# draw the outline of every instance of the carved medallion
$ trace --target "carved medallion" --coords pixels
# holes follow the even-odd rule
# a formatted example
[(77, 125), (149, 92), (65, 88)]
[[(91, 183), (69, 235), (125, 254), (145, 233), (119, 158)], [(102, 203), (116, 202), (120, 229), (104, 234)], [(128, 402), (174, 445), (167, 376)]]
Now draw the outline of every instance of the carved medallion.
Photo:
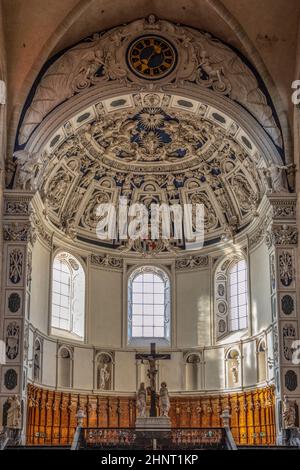
[(226, 304), (224, 302), (220, 302), (218, 305), (218, 310), (219, 314), (223, 315), (224, 314), (226, 313), (227, 307), (226, 309)]
[(177, 62), (177, 52), (171, 43), (164, 38), (154, 35), (145, 35), (147, 36), (140, 37), (132, 42), (128, 49), (127, 56), (127, 61), (131, 70), (136, 76), (147, 79), (160, 79), (166, 76), (174, 70)]
[(220, 332), (221, 334), (225, 332), (226, 330), (226, 322), (224, 320), (220, 320), (218, 323), (219, 334)]
[(14, 292), (12, 293), (11, 293), (8, 299), (8, 308), (11, 313), (16, 313), (20, 310), (21, 304), (21, 298), (19, 294), (15, 292)]
[(5, 372), (4, 377), (4, 383), (5, 387), (9, 390), (13, 390), (17, 385), (17, 372), (13, 369), (9, 369)]
[(294, 309), (294, 300), (292, 296), (288, 295), (284, 295), (281, 300), (281, 306), (282, 310), (285, 315), (289, 315), (293, 313)]
[(219, 284), (218, 287), (218, 295), (221, 297), (223, 297), (225, 293), (225, 286), (223, 284)]
[(285, 375), (285, 387), (290, 391), (294, 391), (297, 387), (297, 374), (292, 370), (288, 370)]

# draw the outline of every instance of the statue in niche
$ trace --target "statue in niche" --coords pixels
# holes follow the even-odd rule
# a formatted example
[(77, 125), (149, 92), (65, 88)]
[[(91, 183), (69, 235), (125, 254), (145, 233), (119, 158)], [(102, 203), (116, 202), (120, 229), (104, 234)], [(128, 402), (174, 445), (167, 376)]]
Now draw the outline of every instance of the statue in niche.
[(286, 170), (288, 171), (294, 164), (284, 165), (271, 164), (268, 168), (262, 168), (262, 172), (265, 178), (269, 191), (274, 193), (283, 192), (288, 192), (287, 177)]
[(100, 389), (104, 390), (105, 388), (106, 390), (107, 382), (108, 382), (110, 378), (110, 374), (108, 369), (108, 365), (109, 364), (105, 363), (100, 370)]
[(111, 358), (107, 355), (105, 354), (101, 354), (98, 359), (98, 363), (97, 384), (97, 388), (101, 390), (107, 390), (111, 389)]
[(169, 394), (166, 382), (162, 382), (161, 385), (159, 397), (160, 410), (161, 416), (168, 417), (169, 412), (170, 408), (170, 403)]
[(297, 413), (296, 406), (296, 402), (294, 401), (295, 402), (290, 401), (286, 395), (284, 396), (283, 405), (283, 428), (285, 429), (292, 428), (296, 427)]
[(231, 367), (232, 381), (235, 384), (239, 383), (238, 382), (238, 366), (237, 362), (234, 362)]
[(144, 382), (143, 381), (140, 385), (140, 387), (137, 393), (137, 403), (136, 401), (138, 416), (143, 418), (146, 417), (146, 411), (147, 391), (146, 391)]
[(7, 428), (12, 429), (21, 429), (22, 425), (22, 421), (21, 404), (16, 394), (14, 396), (8, 399), (8, 404), (9, 402), (10, 406), (7, 412)]

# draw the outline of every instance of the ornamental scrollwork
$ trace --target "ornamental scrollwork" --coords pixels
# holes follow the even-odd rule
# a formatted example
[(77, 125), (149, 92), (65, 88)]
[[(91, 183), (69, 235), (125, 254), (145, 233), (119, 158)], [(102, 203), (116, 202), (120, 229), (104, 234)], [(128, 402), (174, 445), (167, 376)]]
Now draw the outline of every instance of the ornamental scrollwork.
[(55, 108), (67, 99), (86, 90), (92, 86), (99, 85), (108, 81), (130, 85), (134, 83), (141, 86), (145, 81), (137, 78), (127, 65), (126, 52), (128, 45), (143, 32), (161, 35), (173, 43), (180, 57), (180, 63), (166, 80), (176, 85), (186, 82), (192, 83), (202, 88), (208, 88), (236, 101), (249, 111), (261, 124), (279, 147), (282, 147), (282, 138), (266, 96), (255, 75), (245, 62), (234, 50), (206, 32), (201, 32), (195, 29), (174, 24), (165, 20), (156, 19), (153, 14), (146, 19), (139, 19), (101, 34), (97, 33), (63, 53), (55, 62), (50, 65), (39, 82), (21, 125), (18, 140), (19, 145), (25, 144), (36, 126)]
[[(168, 108), (169, 101), (163, 98), (168, 95), (150, 93), (135, 100), (140, 106), (131, 111), (125, 110), (102, 115), (80, 129), (55, 149), (51, 158), (42, 166), (43, 172), (37, 178), (42, 181), (41, 194), (49, 220), (71, 238), (81, 237), (97, 240), (96, 229), (98, 219), (96, 211), (99, 204), (110, 202), (117, 203), (120, 196), (127, 197), (129, 207), (133, 202), (147, 204), (153, 203), (180, 204), (204, 204), (204, 225), (206, 236), (217, 241), (225, 231), (235, 234), (240, 226), (245, 226), (256, 212), (262, 188), (262, 180), (254, 168), (259, 157), (257, 152), (250, 156), (242, 145), (236, 141), (231, 128), (226, 129), (197, 115)], [(149, 241), (146, 248), (152, 252), (170, 251), (183, 246), (182, 239), (179, 243), (171, 239), (170, 243)], [(145, 252), (145, 242), (129, 243), (123, 248), (138, 252)], [(153, 108), (145, 107), (151, 100), (160, 106)]]
[(30, 206), (28, 201), (18, 200), (6, 200), (5, 203), (4, 211), (5, 215), (29, 215), (30, 213)]
[(296, 201), (286, 201), (282, 200), (280, 201), (272, 201), (273, 212), (273, 216), (275, 219), (278, 218), (290, 218), (292, 219), (296, 217)]
[(24, 268), (24, 252), (17, 248), (10, 250), (9, 257), (9, 279), (12, 284), (19, 284), (22, 279)]
[(34, 228), (30, 223), (10, 223), (12, 224), (8, 224), (4, 225), (4, 233), (3, 237), (5, 241), (13, 241), (26, 242), (28, 241), (32, 243), (35, 241), (35, 237)]
[(20, 328), (19, 324), (15, 321), (8, 323), (6, 330), (6, 355), (7, 359), (11, 360), (15, 360), (17, 357), (19, 353), (20, 330)]
[(117, 269), (122, 269), (123, 267), (123, 259), (107, 255), (108, 254), (98, 255), (93, 254), (92, 256), (91, 254), (91, 264), (94, 265), (103, 267), (107, 267)]
[(282, 284), (284, 287), (288, 287), (293, 283), (294, 279), (294, 268), (293, 257), (291, 253), (287, 251), (283, 251), (279, 256), (279, 274), (280, 280)]
[(209, 263), (209, 257), (207, 256), (190, 256), (188, 257), (183, 257), (176, 260), (175, 264), (176, 270), (189, 269), (187, 270), (199, 268), (204, 268), (208, 267)]
[(285, 225), (279, 226), (274, 226), (267, 232), (266, 237), (266, 243), (269, 248), (273, 245), (297, 245), (298, 241), (298, 231), (297, 227)]

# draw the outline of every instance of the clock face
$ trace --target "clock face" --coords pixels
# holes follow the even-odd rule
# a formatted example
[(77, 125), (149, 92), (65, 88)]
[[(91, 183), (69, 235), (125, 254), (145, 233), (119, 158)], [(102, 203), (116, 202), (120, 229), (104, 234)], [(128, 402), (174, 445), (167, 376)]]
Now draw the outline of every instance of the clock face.
[(160, 79), (171, 73), (176, 65), (177, 59), (177, 54), (175, 48), (165, 39), (155, 35), (147, 35), (137, 39), (128, 47), (127, 60), (129, 65), (133, 73), (138, 76), (147, 79)]

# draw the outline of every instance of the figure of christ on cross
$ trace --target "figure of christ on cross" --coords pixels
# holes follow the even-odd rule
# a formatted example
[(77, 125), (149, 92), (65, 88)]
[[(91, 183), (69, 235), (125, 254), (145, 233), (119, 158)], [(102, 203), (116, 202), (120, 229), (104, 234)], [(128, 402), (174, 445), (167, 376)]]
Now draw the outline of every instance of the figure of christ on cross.
[(150, 380), (151, 398), (150, 413), (150, 417), (157, 417), (156, 404), (156, 395), (157, 397), (156, 388), (156, 375), (158, 371), (156, 367), (156, 360), (171, 360), (171, 354), (162, 354), (156, 353), (156, 343), (151, 343), (150, 353), (140, 353), (136, 354), (135, 358), (142, 361), (147, 360), (149, 363), (149, 367), (147, 375)]

